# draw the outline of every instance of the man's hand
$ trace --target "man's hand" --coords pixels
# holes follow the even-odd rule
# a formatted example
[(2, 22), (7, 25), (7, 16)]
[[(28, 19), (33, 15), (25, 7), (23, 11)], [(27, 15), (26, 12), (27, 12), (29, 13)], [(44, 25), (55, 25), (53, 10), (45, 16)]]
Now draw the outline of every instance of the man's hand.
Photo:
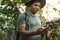
[(43, 26), (45, 27), (39, 28), (38, 27), (37, 31), (39, 34), (43, 34), (43, 35), (47, 33), (48, 31), (48, 25)]

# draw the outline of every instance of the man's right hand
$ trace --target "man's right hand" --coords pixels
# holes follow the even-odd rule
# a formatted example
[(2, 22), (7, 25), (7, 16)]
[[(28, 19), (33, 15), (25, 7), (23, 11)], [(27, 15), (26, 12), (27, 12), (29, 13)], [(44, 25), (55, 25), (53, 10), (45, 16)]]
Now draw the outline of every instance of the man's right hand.
[(42, 28), (38, 28), (37, 31), (39, 34), (43, 34), (43, 35), (47, 33), (48, 31), (48, 27), (44, 27)]

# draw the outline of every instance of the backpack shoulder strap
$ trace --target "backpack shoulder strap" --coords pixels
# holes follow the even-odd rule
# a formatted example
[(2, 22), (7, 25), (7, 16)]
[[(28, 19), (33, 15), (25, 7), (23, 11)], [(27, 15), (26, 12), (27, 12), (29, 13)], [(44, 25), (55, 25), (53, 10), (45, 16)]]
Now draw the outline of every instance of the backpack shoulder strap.
[(25, 14), (25, 18), (26, 26), (26, 30), (29, 30), (29, 25), (30, 27), (29, 22), (29, 16), (26, 12)]

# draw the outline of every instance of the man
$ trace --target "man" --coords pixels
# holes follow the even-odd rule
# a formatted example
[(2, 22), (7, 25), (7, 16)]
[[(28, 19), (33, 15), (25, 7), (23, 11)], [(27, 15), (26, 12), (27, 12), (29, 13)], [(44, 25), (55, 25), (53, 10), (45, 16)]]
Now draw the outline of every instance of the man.
[[(39, 11), (39, 9), (43, 8), (46, 3), (46, 1), (44, 0), (31, 0), (28, 2), (24, 4), (28, 7), (29, 7), (29, 11), (28, 11), (23, 14), (21, 14), (19, 15), (17, 23), (20, 35), (20, 40), (41, 40), (41, 34), (43, 34), (43, 35), (47, 33), (47, 31), (46, 31), (48, 27), (47, 25), (42, 28), (41, 26), (42, 24), (41, 23), (41, 19), (37, 16), (36, 15), (37, 11)], [(28, 16), (28, 18), (26, 22), (26, 17), (24, 16)], [(28, 24), (25, 23), (29, 22), (28, 23)], [(28, 15), (25, 15), (26, 14)]]

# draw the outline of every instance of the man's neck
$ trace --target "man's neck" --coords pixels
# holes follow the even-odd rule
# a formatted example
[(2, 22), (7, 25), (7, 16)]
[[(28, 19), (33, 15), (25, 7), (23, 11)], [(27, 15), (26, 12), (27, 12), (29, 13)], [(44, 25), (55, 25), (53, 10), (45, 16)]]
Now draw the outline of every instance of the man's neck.
[(36, 14), (36, 13), (29, 11), (28, 11), (31, 15), (35, 16)]

